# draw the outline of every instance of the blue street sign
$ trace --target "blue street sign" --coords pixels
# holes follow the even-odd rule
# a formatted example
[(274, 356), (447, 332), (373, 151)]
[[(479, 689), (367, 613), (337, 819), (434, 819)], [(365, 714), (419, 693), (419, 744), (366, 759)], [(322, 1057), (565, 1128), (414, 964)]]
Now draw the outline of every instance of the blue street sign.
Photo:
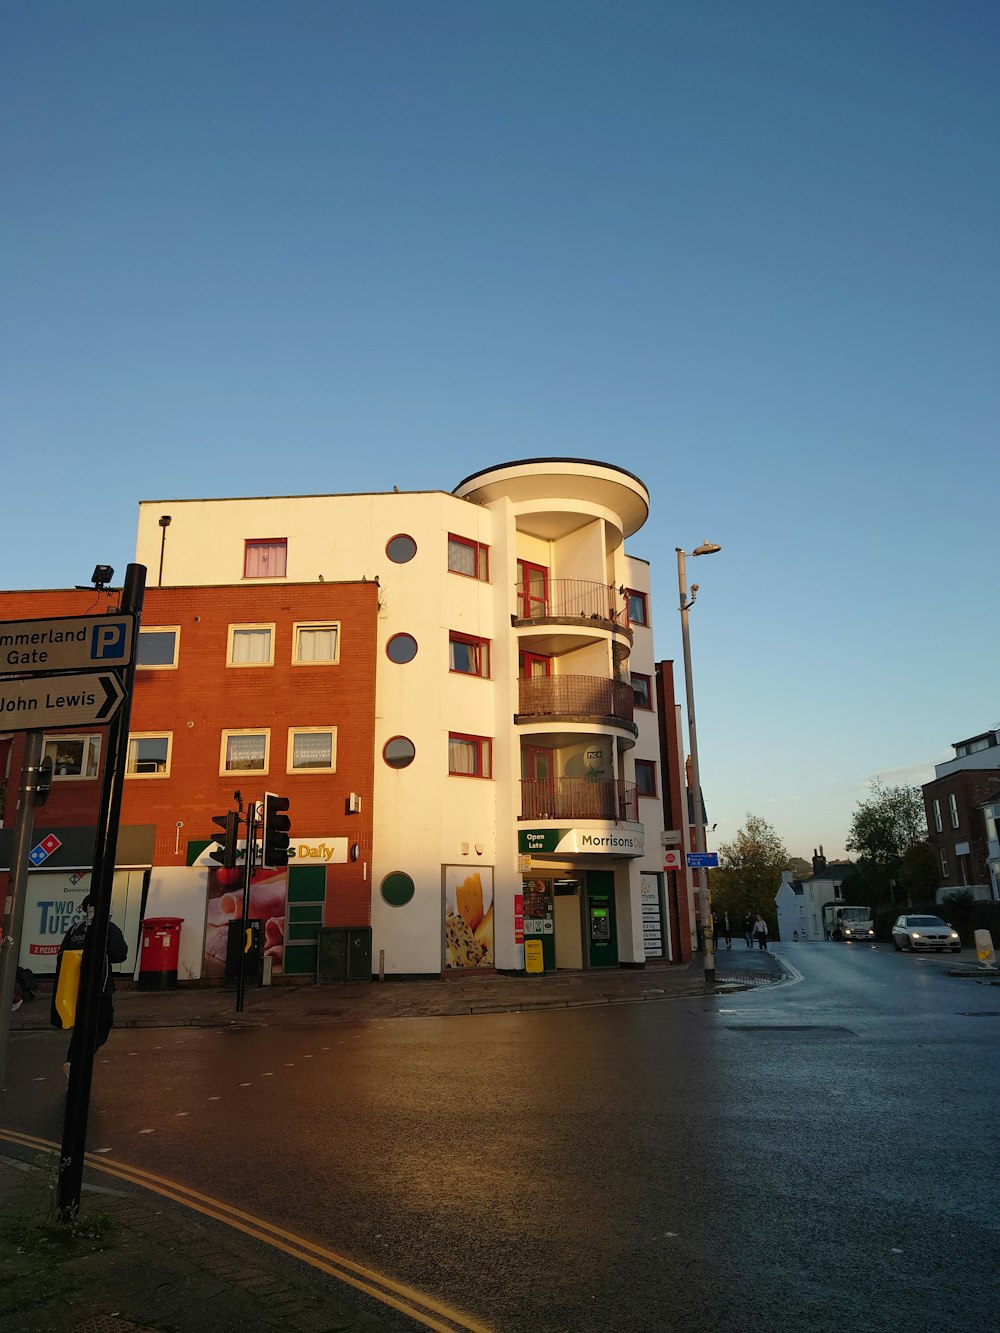
[(699, 853), (689, 853), (685, 854), (688, 868), (718, 868), (718, 854), (713, 852)]

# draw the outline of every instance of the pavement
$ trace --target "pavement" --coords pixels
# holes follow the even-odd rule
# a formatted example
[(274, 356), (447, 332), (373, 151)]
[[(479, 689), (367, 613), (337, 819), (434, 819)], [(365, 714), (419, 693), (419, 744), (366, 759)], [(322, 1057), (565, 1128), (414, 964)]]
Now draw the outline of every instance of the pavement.
[[(55, 1163), (4, 1143), (0, 1135), (0, 1327), (21, 1333), (214, 1333), (279, 1329), (292, 1333), (383, 1333), (417, 1326), (315, 1270), (290, 1261), (273, 1249), (143, 1190), (106, 1188), (99, 1174), (88, 1173), (78, 1222), (68, 1227), (54, 1222)], [(120, 990), (116, 995), (116, 1028), (324, 1024), (433, 1016), (457, 1016), (620, 1003), (647, 1003), (724, 993), (780, 981), (785, 974), (777, 955), (737, 943), (717, 954), (716, 983), (705, 984), (700, 955), (688, 964), (534, 977), (485, 976), (454, 979), (313, 985), (289, 984), (247, 989), (243, 1014), (236, 1014), (234, 991), (190, 986), (167, 991)], [(42, 992), (12, 1015), (12, 1030), (20, 1034), (49, 1030), (49, 995)]]

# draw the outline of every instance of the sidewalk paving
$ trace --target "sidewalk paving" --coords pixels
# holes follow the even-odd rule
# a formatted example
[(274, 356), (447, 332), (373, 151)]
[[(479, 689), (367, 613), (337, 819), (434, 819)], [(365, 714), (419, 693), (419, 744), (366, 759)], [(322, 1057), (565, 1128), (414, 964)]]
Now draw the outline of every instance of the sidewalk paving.
[[(4, 1156), (0, 1147), (0, 1324), (23, 1333), (188, 1333), (284, 1330), (294, 1333), (383, 1333), (415, 1327), (403, 1317), (367, 1301), (332, 1278), (290, 1262), (267, 1247), (144, 1191), (85, 1184), (79, 1227), (71, 1234), (51, 1223), (55, 1180), (53, 1163), (29, 1165), (24, 1157)], [(717, 983), (704, 983), (701, 957), (681, 966), (579, 973), (538, 978), (497, 976), (442, 980), (283, 986), (247, 990), (245, 1013), (236, 1015), (234, 991), (193, 987), (164, 992), (120, 991), (116, 996), (116, 1027), (314, 1024), (436, 1016), (471, 1016), (501, 1012), (700, 997), (779, 981), (785, 972), (774, 953), (747, 950), (743, 944), (717, 954)], [(49, 995), (41, 993), (11, 1016), (14, 1031), (48, 1031)]]
[[(714, 993), (720, 987), (753, 986), (778, 981), (784, 973), (774, 952), (748, 949), (741, 943), (716, 954), (717, 980), (713, 987), (704, 981), (701, 955), (684, 964), (550, 974), (542, 977), (495, 974), (455, 978), (314, 984), (288, 983), (246, 989), (244, 1011), (237, 1015), (235, 989), (180, 984), (176, 990), (154, 991), (119, 989), (115, 996), (115, 1028), (193, 1026), (272, 1025), (479, 1014), (685, 997)], [(43, 991), (11, 1015), (11, 1031), (48, 1030), (50, 995)]]

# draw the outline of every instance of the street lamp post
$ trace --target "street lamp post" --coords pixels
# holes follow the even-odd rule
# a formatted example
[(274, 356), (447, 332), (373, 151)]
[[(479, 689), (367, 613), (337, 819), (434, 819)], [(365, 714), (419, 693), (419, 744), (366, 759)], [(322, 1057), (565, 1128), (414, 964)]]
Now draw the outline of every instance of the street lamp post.
[[(686, 581), (686, 553), (678, 546), (677, 554), (680, 607), (693, 790), (696, 851), (703, 854), (707, 851), (705, 825), (703, 816), (691, 656), (688, 611), (696, 600), (698, 585), (692, 584), (689, 600)], [(697, 867), (700, 918), (701, 916), (705, 982), (715, 982), (715, 960), (708, 886), (708, 871), (703, 867)], [(716, 544), (704, 542), (691, 553), (695, 557), (718, 552), (722, 548)]]

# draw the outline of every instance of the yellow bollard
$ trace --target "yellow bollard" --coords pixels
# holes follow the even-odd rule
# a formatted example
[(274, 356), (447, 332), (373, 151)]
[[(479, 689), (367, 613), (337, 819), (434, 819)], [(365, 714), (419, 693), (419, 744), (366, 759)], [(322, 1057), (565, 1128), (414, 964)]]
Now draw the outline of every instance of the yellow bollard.
[(59, 968), (54, 1001), (54, 1007), (61, 1021), (62, 1029), (69, 1029), (74, 1026), (79, 988), (83, 950), (66, 949), (60, 957)]

